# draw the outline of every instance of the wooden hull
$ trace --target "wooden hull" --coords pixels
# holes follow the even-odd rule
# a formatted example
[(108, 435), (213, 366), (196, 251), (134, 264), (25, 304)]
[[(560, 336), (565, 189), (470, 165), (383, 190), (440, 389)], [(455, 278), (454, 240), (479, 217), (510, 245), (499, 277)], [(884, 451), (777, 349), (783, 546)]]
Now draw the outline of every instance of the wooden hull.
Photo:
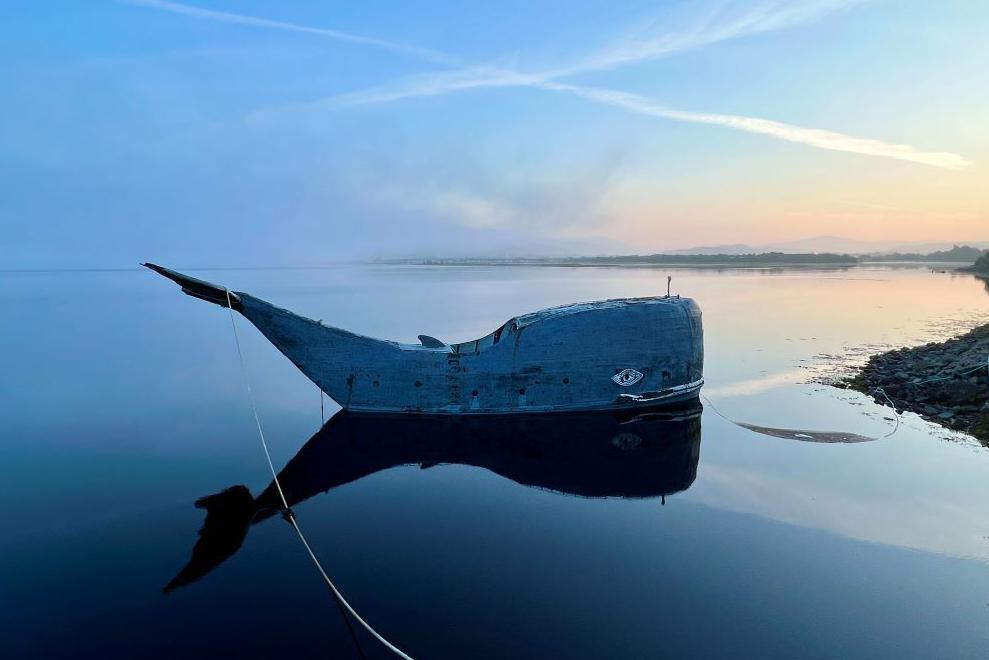
[[(697, 398), (703, 382), (703, 337), (701, 313), (694, 300), (676, 297), (622, 299), (564, 306), (515, 317), (487, 336), (472, 342), (445, 344), (425, 337), (424, 345), (403, 344), (361, 336), (308, 319), (241, 292), (230, 293), (231, 304), (259, 330), (308, 377), (344, 409), (359, 412), (443, 415), (483, 415), (624, 410), (680, 404)], [(226, 306), (227, 290), (156, 266), (150, 267), (181, 284), (188, 294)]]
[(659, 298), (612, 301), (553, 309), (513, 319), (490, 335), (477, 341), (432, 348), (370, 339), (302, 318), (241, 292), (242, 313), (316, 384), (345, 409), (363, 412), (472, 415), (479, 414), (536, 413), (617, 410), (681, 403), (696, 398), (702, 384), (703, 354), (701, 315), (695, 303), (689, 299)]

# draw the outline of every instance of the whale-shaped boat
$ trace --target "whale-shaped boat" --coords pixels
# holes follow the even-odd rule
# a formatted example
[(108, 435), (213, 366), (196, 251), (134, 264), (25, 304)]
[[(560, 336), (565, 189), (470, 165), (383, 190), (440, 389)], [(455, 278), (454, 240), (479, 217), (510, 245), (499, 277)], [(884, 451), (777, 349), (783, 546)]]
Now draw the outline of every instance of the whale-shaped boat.
[[(374, 415), (341, 411), (334, 415), (279, 472), (278, 479), (290, 507), (316, 496), (396, 466), (419, 465), (422, 469), (444, 464), (467, 465), (485, 469), (519, 484), (572, 496), (594, 498), (659, 499), (690, 488), (696, 478), (701, 440), (701, 409), (698, 402), (666, 411), (641, 414), (589, 413), (533, 416), (489, 416), (473, 417)], [(283, 507), (274, 481), (255, 497), (243, 484), (197, 500), (196, 506), (206, 511), (205, 521), (189, 562), (165, 587), (166, 593), (200, 579), (238, 551), (252, 526), (278, 514)]]
[(448, 343), (420, 334), (420, 344), (404, 344), (362, 336), (294, 314), (243, 292), (235, 292), (148, 262), (145, 266), (178, 283), (186, 294), (235, 310), (244, 316), (309, 378), (344, 409), (363, 412), (435, 414), (504, 414), (616, 410), (659, 407), (696, 399), (703, 383), (703, 335), (700, 309), (692, 299), (673, 296), (617, 299), (555, 307), (514, 317), (489, 334), (472, 342)]

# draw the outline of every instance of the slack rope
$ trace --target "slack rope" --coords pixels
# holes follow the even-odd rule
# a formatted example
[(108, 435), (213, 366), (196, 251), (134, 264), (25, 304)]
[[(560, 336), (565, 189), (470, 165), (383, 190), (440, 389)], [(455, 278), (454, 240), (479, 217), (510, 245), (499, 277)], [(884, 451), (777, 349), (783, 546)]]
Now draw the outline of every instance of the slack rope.
[(847, 432), (831, 432), (813, 431), (767, 427), (737, 421), (722, 413), (706, 395), (699, 396), (719, 417), (734, 425), (753, 432), (768, 436), (802, 441), (832, 443), (853, 443), (873, 441), (890, 437), (897, 432), (900, 426), (900, 415), (892, 401), (880, 387), (876, 389), (890, 402), (895, 418), (895, 423), (891, 431), (882, 436), (876, 437), (869, 437)]
[(876, 387), (873, 391), (883, 396), (889, 404), (893, 412), (895, 420), (894, 428), (888, 433), (880, 438), (886, 438), (891, 436), (898, 431), (900, 424), (900, 414), (894, 402), (885, 391), (882, 387)]
[(947, 370), (947, 367), (933, 377), (919, 381), (914, 384), (918, 385), (945, 380), (949, 380), (989, 368), (989, 357), (987, 357), (987, 363), (976, 365), (959, 372), (955, 372), (942, 376), (940, 374)]
[[(250, 384), (236, 326), (229, 289), (224, 288), (227, 300), (236, 348), (244, 381), (264, 453), (281, 501), (284, 507), (283, 516), (292, 526), (308, 554), (339, 606), (352, 616), (369, 633), (397, 656), (406, 660), (413, 660), (410, 656), (387, 640), (365, 621), (349, 603), (338, 589), (322, 566), (302, 531), (293, 512), (289, 506), (272, 462), (261, 424), (252, 388)], [(363, 658), (363, 652), (357, 643), (357, 647)], [(350, 629), (349, 620), (347, 624)]]

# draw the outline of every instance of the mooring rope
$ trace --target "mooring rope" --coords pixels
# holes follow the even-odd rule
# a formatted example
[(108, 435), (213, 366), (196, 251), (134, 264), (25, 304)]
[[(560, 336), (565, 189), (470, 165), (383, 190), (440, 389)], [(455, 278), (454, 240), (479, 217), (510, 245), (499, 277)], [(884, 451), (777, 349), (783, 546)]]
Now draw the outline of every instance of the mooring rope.
[[(365, 621), (349, 603), (338, 589), (322, 566), (301, 529), (283, 491), (271, 458), (262, 427), (239, 340), (229, 288), (224, 287), (241, 371), (256, 424), (264, 454), (283, 506), (283, 517), (291, 524), (315, 566), (340, 607), (344, 609), (367, 631), (387, 648), (399, 657), (408, 660), (412, 660), (411, 657), (386, 639)], [(364, 656), (358, 643), (358, 651)]]
[(224, 288), (228, 305), (235, 343), (242, 375), (245, 385), (263, 450), (269, 468), (273, 476), (277, 491), (286, 511), (290, 508), (279, 481), (271, 459), (255, 402), (252, 388), (249, 380), (236, 326), (229, 289)]
[(959, 372), (954, 372), (943, 376), (939, 375), (948, 369), (946, 368), (933, 377), (913, 383), (916, 385), (943, 380), (949, 380), (985, 369), (989, 368), (989, 357), (987, 357), (987, 364), (980, 364)]
[(886, 438), (891, 436), (897, 432), (900, 426), (900, 414), (894, 402), (885, 391), (882, 387), (876, 387), (873, 391), (882, 395), (889, 404), (893, 412), (895, 421), (894, 427), (890, 432), (880, 438)]
[[(759, 433), (760, 431), (750, 425), (738, 421), (728, 416), (719, 410), (711, 400), (705, 395), (701, 393), (700, 397), (706, 405), (710, 407), (716, 414), (731, 424), (747, 430)], [(900, 426), (900, 414), (891, 400), (880, 387), (875, 389), (884, 396), (890, 404), (893, 411), (895, 424), (892, 430), (886, 434), (877, 438), (865, 438), (873, 440), (884, 439), (890, 437), (897, 432)], [(864, 438), (864, 436), (857, 436)]]
[[(949, 380), (985, 369), (989, 368), (989, 357), (987, 357), (987, 364), (982, 364), (943, 376), (938, 375), (924, 380), (918, 381), (913, 384), (918, 385), (945, 380)], [(875, 387), (871, 391), (879, 394), (886, 399), (894, 413), (896, 421), (896, 425), (892, 431), (882, 438), (891, 436), (898, 430), (900, 423), (900, 415), (895, 403), (882, 387)]]

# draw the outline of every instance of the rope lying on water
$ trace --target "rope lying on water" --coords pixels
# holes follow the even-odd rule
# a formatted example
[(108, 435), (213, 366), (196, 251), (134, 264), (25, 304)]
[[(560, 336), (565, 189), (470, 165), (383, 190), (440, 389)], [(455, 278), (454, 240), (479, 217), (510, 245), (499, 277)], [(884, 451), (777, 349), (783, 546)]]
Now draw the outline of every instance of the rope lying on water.
[[(343, 596), (322, 566), (296, 520), (295, 514), (290, 508), (273, 464), (263, 431), (251, 385), (248, 376), (236, 326), (229, 289), (225, 289), (228, 309), (242, 374), (252, 409), (263, 451), (283, 506), (283, 517), (291, 524), (311, 559), (339, 606), (348, 613), (369, 633), (397, 656), (406, 660), (413, 660), (410, 656), (387, 640), (364, 620)], [(359, 652), (363, 655), (355, 636), (354, 638)], [(349, 621), (345, 618), (349, 629)]]
[[(728, 422), (741, 428), (751, 431), (760, 432), (750, 426), (737, 421), (722, 413), (706, 395), (701, 394), (700, 397), (706, 405), (710, 407), (716, 414)], [(882, 388), (876, 388), (876, 391), (883, 395), (890, 404), (892, 408), (895, 422), (892, 430), (884, 435), (874, 439), (884, 439), (890, 437), (897, 432), (900, 426), (900, 414), (895, 405)]]

